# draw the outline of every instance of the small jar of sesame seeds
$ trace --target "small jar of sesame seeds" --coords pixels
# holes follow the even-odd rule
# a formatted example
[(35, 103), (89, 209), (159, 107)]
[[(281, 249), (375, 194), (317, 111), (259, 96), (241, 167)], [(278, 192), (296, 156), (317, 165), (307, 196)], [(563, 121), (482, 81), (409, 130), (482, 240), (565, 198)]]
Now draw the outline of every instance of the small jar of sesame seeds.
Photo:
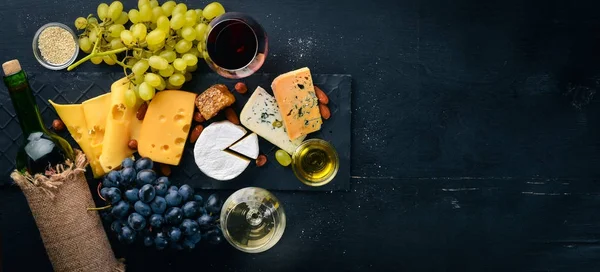
[(66, 25), (59, 23), (48, 23), (40, 28), (35, 34), (32, 45), (34, 54), (39, 63), (46, 68), (53, 70), (60, 70), (65, 68), (72, 64), (76, 59), (79, 51), (79, 47), (76, 34)]

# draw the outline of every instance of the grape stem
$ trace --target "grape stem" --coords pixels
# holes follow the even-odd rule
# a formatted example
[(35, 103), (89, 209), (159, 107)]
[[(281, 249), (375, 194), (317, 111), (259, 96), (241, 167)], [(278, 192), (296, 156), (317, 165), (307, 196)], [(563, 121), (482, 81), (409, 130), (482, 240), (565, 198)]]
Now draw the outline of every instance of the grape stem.
[(107, 209), (112, 207), (112, 205), (108, 205), (106, 206), (94, 208), (87, 208), (87, 211), (98, 211)]
[(74, 69), (78, 66), (94, 57), (104, 56), (107, 55), (120, 53), (127, 50), (127, 48), (121, 48), (117, 49), (103, 52), (94, 52), (81, 59), (67, 68), (67, 71), (70, 71)]

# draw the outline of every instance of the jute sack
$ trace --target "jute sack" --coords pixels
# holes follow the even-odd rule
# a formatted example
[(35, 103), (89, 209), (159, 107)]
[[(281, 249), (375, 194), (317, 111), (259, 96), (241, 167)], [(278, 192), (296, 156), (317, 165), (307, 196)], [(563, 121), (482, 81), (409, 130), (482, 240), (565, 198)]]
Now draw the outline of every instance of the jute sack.
[(22, 174), (15, 170), (10, 176), (24, 193), (40, 233), (47, 253), (55, 271), (84, 271), (88, 272), (101, 271), (125, 271), (124, 264), (116, 260), (97, 212), (86, 209), (95, 206), (84, 174), (87, 163), (84, 153), (76, 149), (76, 159), (75, 163), (68, 161), (48, 171), (44, 175), (38, 174), (32, 176), (27, 173)]

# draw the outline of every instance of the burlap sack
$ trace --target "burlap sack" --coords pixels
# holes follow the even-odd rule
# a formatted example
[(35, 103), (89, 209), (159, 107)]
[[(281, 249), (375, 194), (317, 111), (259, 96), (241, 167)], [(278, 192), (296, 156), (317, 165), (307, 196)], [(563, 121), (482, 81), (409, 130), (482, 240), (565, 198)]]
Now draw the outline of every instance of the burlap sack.
[(33, 177), (28, 174), (21, 174), (15, 170), (10, 176), (21, 189), (26, 197), (50, 260), (55, 271), (125, 271), (124, 264), (116, 260), (97, 212), (86, 209), (95, 206), (84, 173), (87, 162), (84, 154), (76, 149), (76, 163), (68, 161), (43, 175), (38, 174)]

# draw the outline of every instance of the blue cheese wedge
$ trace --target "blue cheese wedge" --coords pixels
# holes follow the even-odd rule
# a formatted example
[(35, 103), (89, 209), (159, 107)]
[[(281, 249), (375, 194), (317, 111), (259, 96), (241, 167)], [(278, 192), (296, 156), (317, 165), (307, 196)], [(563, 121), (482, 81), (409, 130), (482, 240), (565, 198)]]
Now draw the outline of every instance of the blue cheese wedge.
[(274, 97), (262, 88), (258, 86), (245, 105), (240, 115), (240, 120), (242, 125), (286, 152), (292, 154), (295, 150), (302, 142), (306, 136), (302, 136), (294, 140), (290, 140), (284, 124), (282, 116)]

